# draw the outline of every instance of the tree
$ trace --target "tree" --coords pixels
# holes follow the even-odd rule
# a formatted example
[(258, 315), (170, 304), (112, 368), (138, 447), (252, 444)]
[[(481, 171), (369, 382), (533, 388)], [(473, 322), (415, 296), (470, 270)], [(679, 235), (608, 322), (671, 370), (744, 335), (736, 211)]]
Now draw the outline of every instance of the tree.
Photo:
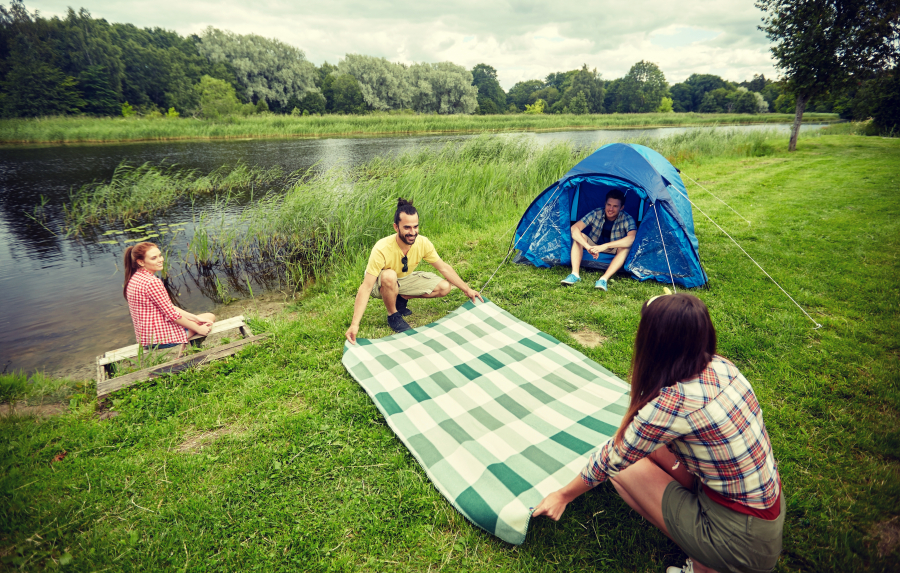
[(355, 77), (349, 74), (338, 72), (334, 72), (328, 76), (333, 79), (330, 83), (331, 105), (331, 111), (335, 113), (354, 114), (364, 113), (366, 110), (366, 104), (359, 83)]
[(517, 82), (510, 90), (507, 95), (507, 99), (508, 103), (515, 105), (519, 111), (524, 111), (526, 106), (529, 102), (529, 97), (534, 92), (542, 89), (546, 86), (539, 80), (530, 80), (522, 82)]
[(560, 99), (561, 95), (558, 89), (551, 86), (549, 86), (531, 93), (528, 98), (528, 103), (533, 103), (540, 99), (545, 102), (545, 113), (550, 112), (553, 107)]
[(82, 93), (85, 101), (84, 112), (90, 114), (104, 116), (116, 116), (119, 112), (119, 107), (117, 95), (109, 86), (108, 74), (103, 66), (95, 65), (89, 67), (80, 74), (78, 80), (78, 88)]
[(241, 105), (236, 96), (233, 86), (224, 81), (204, 75), (199, 83), (194, 86), (198, 96), (200, 109), (200, 113), (203, 117), (213, 119), (237, 113)]
[[(486, 109), (497, 110), (490, 113), (499, 113), (506, 108), (506, 104), (507, 96), (500, 85), (497, 76), (497, 72), (493, 67), (483, 63), (475, 65), (472, 70), (473, 84), (477, 89), (477, 97), (478, 105), (482, 113), (488, 113)], [(488, 105), (489, 100), (494, 105)]]
[(655, 63), (640, 61), (632, 66), (632, 67), (623, 79), (617, 95), (616, 110), (623, 113), (646, 113), (655, 111), (659, 106), (662, 99), (668, 92), (668, 86), (663, 73)]
[(542, 99), (537, 99), (533, 104), (525, 106), (524, 114), (543, 114), (545, 107), (545, 103)]
[(883, 70), (898, 60), (898, 32), (900, 28), (900, 4), (895, 0), (758, 0), (755, 5), (766, 13), (761, 28), (774, 43), (771, 50), (786, 78), (785, 90), (794, 96), (796, 104), (794, 125), (791, 132), (789, 151), (794, 151), (805, 108), (812, 98), (846, 83), (851, 77), (864, 75), (868, 71)]
[(893, 132), (895, 135), (900, 127), (900, 67), (896, 67), (885, 77), (884, 77), (879, 90), (879, 100), (874, 110), (873, 119), (876, 126), (884, 132)]
[(673, 98), (663, 97), (659, 106), (656, 111), (662, 113), (669, 113), (673, 112)]
[(363, 98), (368, 106), (377, 110), (400, 109), (409, 107), (411, 99), (411, 90), (406, 77), (406, 67), (401, 64), (390, 62), (384, 58), (379, 58), (354, 54), (347, 54), (337, 67), (340, 72), (352, 75), (357, 81)]
[(683, 82), (672, 86), (670, 92), (673, 102), (673, 109), (677, 112), (699, 112), (702, 103), (706, 94), (713, 90), (721, 88), (727, 88), (727, 82), (718, 76), (710, 74), (692, 74)]
[(77, 79), (64, 74), (61, 70), (43, 62), (23, 62), (14, 66), (0, 85), (3, 96), (3, 114), (8, 117), (33, 117), (45, 115), (66, 114), (76, 113), (86, 104), (77, 89)]
[(283, 109), (294, 94), (301, 98), (309, 91), (316, 91), (315, 78), (317, 70), (313, 64), (306, 60), (305, 54), (302, 50), (274, 39), (268, 39), (254, 34), (240, 35), (208, 27), (201, 36), (201, 42), (198, 46), (199, 51), (210, 63), (227, 62), (231, 65), (235, 72), (237, 80), (245, 89), (249, 99), (254, 102), (263, 99), (274, 108)]
[(571, 85), (564, 90), (562, 98), (563, 105), (567, 105), (572, 109), (574, 98), (582, 93), (587, 110), (585, 113), (603, 113), (604, 109), (604, 99), (605, 93), (602, 79), (595, 69), (590, 71), (585, 63), (580, 70), (575, 70), (570, 77), (571, 81)]
[(582, 115), (590, 112), (587, 99), (584, 92), (580, 91), (572, 98), (566, 110), (569, 113), (577, 115)]
[(421, 113), (432, 113), (447, 114), (462, 113), (469, 114), (474, 112), (477, 105), (477, 89), (472, 83), (472, 74), (464, 68), (450, 62), (424, 63), (414, 64), (408, 68), (408, 80), (412, 90), (412, 108)]

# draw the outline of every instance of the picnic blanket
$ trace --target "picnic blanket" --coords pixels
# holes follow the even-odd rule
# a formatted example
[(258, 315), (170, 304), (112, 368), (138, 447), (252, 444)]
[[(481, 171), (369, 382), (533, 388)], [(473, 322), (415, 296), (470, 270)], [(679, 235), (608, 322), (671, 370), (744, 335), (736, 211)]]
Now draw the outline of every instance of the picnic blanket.
[(438, 490), (471, 522), (511, 544), (523, 544), (533, 508), (548, 494), (568, 483), (582, 470), (592, 452), (614, 434), (627, 408), (629, 385), (598, 364), (553, 337), (521, 321), (490, 302), (475, 304), (468, 302), (435, 323), (376, 340), (357, 339), (357, 346), (346, 342), (342, 361), (351, 375), (370, 396), (392, 429), (418, 461)]

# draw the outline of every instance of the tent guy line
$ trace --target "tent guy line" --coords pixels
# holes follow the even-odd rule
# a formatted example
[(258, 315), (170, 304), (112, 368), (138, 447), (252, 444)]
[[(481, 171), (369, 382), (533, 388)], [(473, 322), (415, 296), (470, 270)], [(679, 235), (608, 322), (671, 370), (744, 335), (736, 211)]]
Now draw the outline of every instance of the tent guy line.
[(706, 213), (689, 199), (685, 194), (679, 191), (692, 206), (696, 208), (737, 246), (786, 296), (816, 325), (815, 331), (823, 326), (814, 320), (812, 316), (765, 270), (736, 240)]
[(673, 274), (671, 269), (671, 265), (669, 260), (661, 226), (659, 220), (659, 218), (655, 202), (650, 205), (653, 207), (657, 222), (657, 226), (659, 231), (661, 241), (668, 269), (669, 269), (669, 275), (672, 282), (673, 291), (677, 293)]
[(724, 201), (707, 189), (705, 187), (682, 171), (679, 170), (679, 173), (684, 175), (694, 183), (702, 189), (711, 195), (734, 212), (736, 214), (750, 225), (752, 223)]

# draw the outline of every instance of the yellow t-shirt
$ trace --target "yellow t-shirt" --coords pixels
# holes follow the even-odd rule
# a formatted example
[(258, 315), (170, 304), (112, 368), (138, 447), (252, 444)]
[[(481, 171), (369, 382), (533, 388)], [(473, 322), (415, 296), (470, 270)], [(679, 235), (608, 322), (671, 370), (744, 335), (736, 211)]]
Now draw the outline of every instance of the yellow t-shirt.
[(378, 277), (383, 269), (389, 269), (394, 270), (399, 278), (405, 277), (413, 272), (422, 259), (432, 264), (440, 259), (432, 243), (426, 237), (419, 235), (407, 254), (407, 272), (402, 272), (403, 264), (401, 260), (404, 256), (396, 240), (396, 235), (392, 235), (379, 240), (373, 247), (366, 270), (368, 274)]

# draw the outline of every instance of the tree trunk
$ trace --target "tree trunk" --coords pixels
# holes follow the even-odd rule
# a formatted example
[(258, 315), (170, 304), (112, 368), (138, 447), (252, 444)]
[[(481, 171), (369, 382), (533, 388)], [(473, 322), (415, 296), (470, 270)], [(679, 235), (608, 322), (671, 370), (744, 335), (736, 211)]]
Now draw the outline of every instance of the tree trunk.
[(806, 104), (811, 97), (807, 95), (800, 95), (798, 94), (796, 98), (796, 113), (794, 122), (792, 128), (788, 151), (791, 152), (796, 150), (796, 145), (802, 120), (802, 118)]

